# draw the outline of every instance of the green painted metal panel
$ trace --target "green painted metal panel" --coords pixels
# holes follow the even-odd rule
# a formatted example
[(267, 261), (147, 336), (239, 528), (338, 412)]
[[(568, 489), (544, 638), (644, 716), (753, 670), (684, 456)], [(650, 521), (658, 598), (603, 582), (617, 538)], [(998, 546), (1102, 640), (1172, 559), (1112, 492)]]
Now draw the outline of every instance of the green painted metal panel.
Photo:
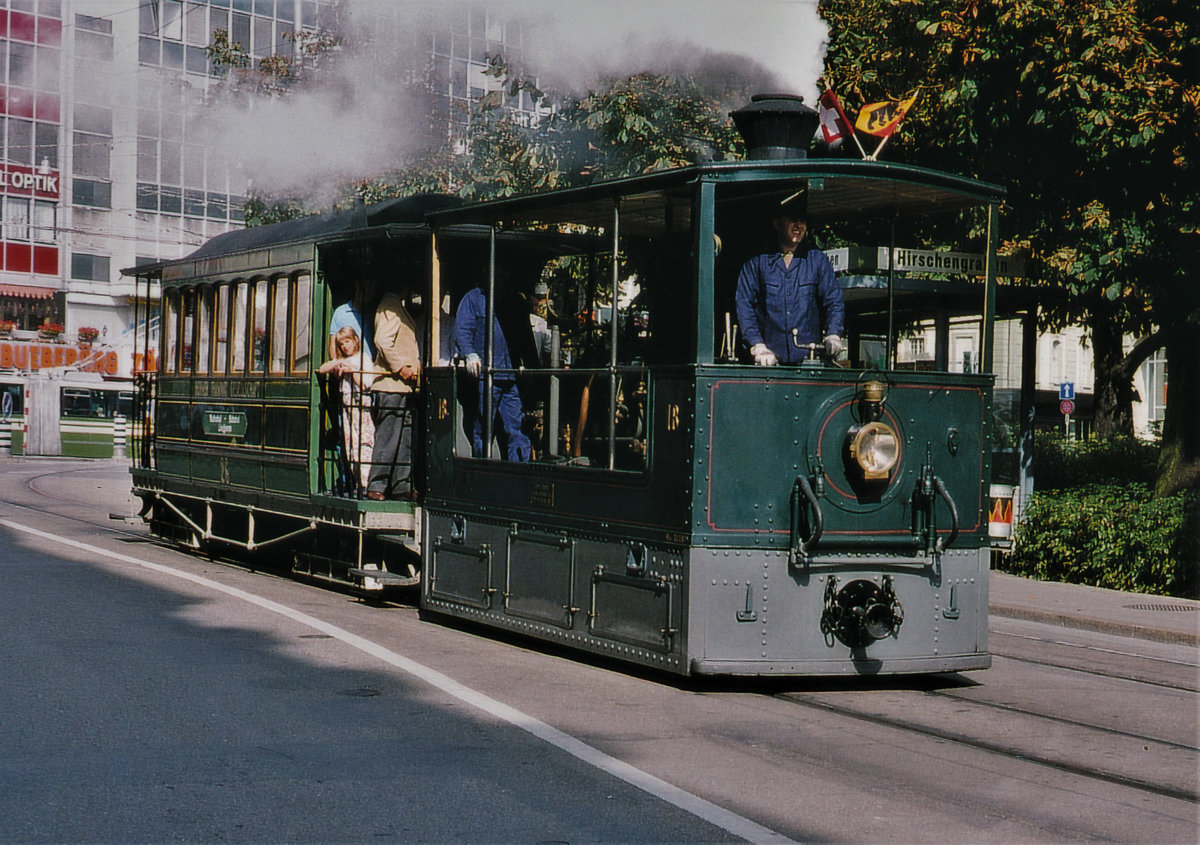
[[(786, 548), (791, 542), (793, 494), (799, 476), (807, 479), (819, 498), (825, 528), (820, 548), (891, 546), (913, 548), (913, 492), (924, 468), (943, 483), (959, 512), (959, 546), (987, 543), (983, 495), (990, 472), (986, 448), (992, 379), (986, 376), (889, 373), (890, 386), (878, 419), (899, 434), (899, 462), (883, 479), (867, 479), (849, 454), (849, 443), (866, 416), (856, 378), (837, 369), (766, 376), (756, 368), (729, 368), (725, 376), (703, 379), (698, 386), (697, 455), (694, 525), (699, 545)], [(938, 530), (948, 530), (951, 522), (942, 502), (937, 515)]]

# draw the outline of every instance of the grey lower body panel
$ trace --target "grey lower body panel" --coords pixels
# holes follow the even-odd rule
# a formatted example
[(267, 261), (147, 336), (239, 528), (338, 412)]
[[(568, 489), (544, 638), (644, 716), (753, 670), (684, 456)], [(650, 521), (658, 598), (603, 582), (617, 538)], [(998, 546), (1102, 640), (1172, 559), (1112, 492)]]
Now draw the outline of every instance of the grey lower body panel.
[[(421, 602), (423, 609), (673, 673), (744, 675), (861, 675), (958, 671), (987, 668), (987, 549), (948, 551), (935, 558), (882, 555), (832, 555), (792, 567), (784, 551), (653, 547), (616, 536), (587, 535), (542, 525), (523, 525), (478, 514), (427, 507), (422, 540), (424, 567)], [(830, 599), (848, 587), (890, 597), (895, 614), (904, 618), (878, 639), (849, 643), (828, 624)]]

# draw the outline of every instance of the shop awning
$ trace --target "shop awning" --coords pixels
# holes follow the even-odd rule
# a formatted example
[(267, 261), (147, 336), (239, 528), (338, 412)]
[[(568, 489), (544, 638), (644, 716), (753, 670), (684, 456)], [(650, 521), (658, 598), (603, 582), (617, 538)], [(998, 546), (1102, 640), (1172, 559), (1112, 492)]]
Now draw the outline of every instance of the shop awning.
[(34, 299), (47, 299), (52, 297), (58, 292), (57, 289), (38, 286), (28, 286), (22, 285), (0, 284), (0, 296)]

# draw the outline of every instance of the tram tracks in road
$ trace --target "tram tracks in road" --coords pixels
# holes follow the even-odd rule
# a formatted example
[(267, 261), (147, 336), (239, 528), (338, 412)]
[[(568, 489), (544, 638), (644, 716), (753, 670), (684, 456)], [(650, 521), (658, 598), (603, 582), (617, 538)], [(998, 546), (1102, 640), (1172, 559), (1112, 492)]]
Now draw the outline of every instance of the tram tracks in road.
[[(1021, 634), (991, 630), (991, 655), (1026, 664), (1033, 665), (1194, 693), (1200, 693), (1200, 664), (1106, 648), (1095, 645)], [(1106, 658), (1143, 663), (1142, 667), (1125, 666), (1126, 674), (1111, 669), (1082, 666), (1077, 658), (1074, 663), (1067, 654), (1077, 657), (1085, 655), (1095, 658)], [(1049, 648), (1060, 650), (1065, 654), (1057, 658), (1043, 654)], [(1034, 656), (1021, 649), (1022, 645), (1027, 649), (1039, 648), (1040, 656)]]
[[(1171, 778), (1171, 772), (1193, 766), (1199, 747), (998, 702), (974, 698), (945, 689), (879, 690), (886, 701), (871, 693), (846, 700), (843, 693), (832, 695), (816, 692), (783, 692), (774, 696), (792, 704), (879, 727), (893, 729), (993, 755), (1192, 804), (1200, 804), (1200, 790), (1178, 785), (1187, 778)], [(1089, 759), (1089, 751), (1095, 757), (1129, 762), (1128, 770), (1118, 770)], [(973, 715), (984, 710), (988, 716)]]

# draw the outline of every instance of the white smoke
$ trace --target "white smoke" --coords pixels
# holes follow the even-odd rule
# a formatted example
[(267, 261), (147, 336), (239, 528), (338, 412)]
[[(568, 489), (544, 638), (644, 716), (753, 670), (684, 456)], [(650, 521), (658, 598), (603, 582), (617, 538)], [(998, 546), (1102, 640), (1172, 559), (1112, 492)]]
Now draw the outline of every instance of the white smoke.
[[(269, 195), (327, 196), (332, 185), (370, 177), (402, 164), (421, 146), (428, 123), (423, 113), (428, 104), (414, 100), (406, 83), (414, 67), (425, 68), (433, 31), (456, 23), (459, 30), (472, 10), (469, 4), (410, 0), (347, 0), (350, 41), (314, 90), (299, 89), (284, 97), (233, 109), (215, 105), (206, 123), (215, 130), (207, 142), (210, 160), (224, 161), (246, 175), (256, 191)], [(579, 93), (600, 86), (604, 79), (644, 72), (688, 74), (714, 64), (737, 66), (744, 76), (770, 90), (802, 95), (809, 104), (815, 104), (828, 32), (818, 14), (815, 0), (493, 0), (486, 4), (489, 20), (521, 22), (504, 33), (523, 32), (523, 43), (518, 45), (522, 69), (536, 76), (543, 90)]]

